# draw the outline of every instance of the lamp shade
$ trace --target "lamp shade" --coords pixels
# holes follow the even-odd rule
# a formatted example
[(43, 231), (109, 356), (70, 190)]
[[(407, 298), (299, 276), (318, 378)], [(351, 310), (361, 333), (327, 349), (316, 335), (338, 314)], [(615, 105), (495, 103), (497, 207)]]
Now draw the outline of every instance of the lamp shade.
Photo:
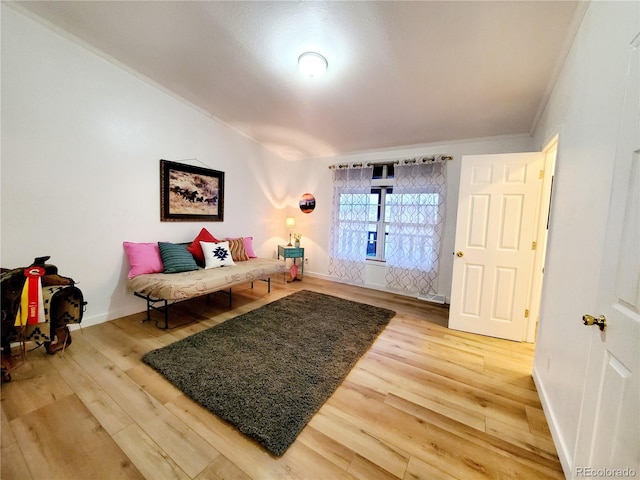
[(285, 224), (288, 227), (294, 227), (296, 224), (295, 218), (293, 217), (286, 217)]

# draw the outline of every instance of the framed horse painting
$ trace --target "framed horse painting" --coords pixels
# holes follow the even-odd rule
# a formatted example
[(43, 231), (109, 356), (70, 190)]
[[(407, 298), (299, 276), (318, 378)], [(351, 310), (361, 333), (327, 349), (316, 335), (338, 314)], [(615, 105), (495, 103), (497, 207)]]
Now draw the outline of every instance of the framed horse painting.
[(224, 207), (224, 172), (160, 159), (160, 179), (161, 221), (223, 221)]

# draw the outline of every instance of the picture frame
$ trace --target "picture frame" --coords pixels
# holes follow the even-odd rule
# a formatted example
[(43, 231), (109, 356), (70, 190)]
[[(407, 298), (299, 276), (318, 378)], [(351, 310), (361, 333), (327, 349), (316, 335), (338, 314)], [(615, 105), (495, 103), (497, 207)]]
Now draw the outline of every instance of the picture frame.
[(165, 160), (160, 160), (160, 185), (161, 221), (223, 221), (224, 215), (224, 172), (206, 168)]

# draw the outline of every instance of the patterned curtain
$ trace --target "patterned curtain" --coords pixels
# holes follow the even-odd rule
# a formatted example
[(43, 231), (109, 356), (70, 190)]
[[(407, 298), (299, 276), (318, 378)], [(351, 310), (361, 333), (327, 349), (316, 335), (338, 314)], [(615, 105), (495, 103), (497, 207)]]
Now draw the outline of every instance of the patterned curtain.
[(442, 237), (444, 228), (446, 187), (446, 162), (435, 163), (412, 165), (398, 165), (395, 169), (395, 184), (392, 194), (388, 196), (389, 214), (389, 226), (386, 257), (387, 270), (386, 277), (386, 287), (423, 295), (435, 295), (438, 290), (437, 280)]
[(364, 284), (365, 278), (365, 266), (368, 231), (369, 201), (373, 168), (358, 168), (334, 169), (333, 174), (334, 186), (332, 220), (329, 247), (329, 274), (356, 284)]

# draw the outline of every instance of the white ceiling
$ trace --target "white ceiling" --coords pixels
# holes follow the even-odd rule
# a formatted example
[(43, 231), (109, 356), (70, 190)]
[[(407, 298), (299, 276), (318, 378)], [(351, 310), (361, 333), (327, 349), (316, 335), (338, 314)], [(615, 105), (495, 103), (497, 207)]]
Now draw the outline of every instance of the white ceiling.
[[(182, 2), (129, 1), (83, 2), (20, 2), (20, 6), (73, 34), (102, 52), (257, 141), (285, 158), (311, 157), (500, 135), (530, 133), (545, 102), (575, 32), (579, 1), (426, 1), (420, 2), (218, 1)], [(297, 70), (297, 57), (306, 50), (315, 50), (328, 58), (329, 68), (319, 80), (302, 77)]]

